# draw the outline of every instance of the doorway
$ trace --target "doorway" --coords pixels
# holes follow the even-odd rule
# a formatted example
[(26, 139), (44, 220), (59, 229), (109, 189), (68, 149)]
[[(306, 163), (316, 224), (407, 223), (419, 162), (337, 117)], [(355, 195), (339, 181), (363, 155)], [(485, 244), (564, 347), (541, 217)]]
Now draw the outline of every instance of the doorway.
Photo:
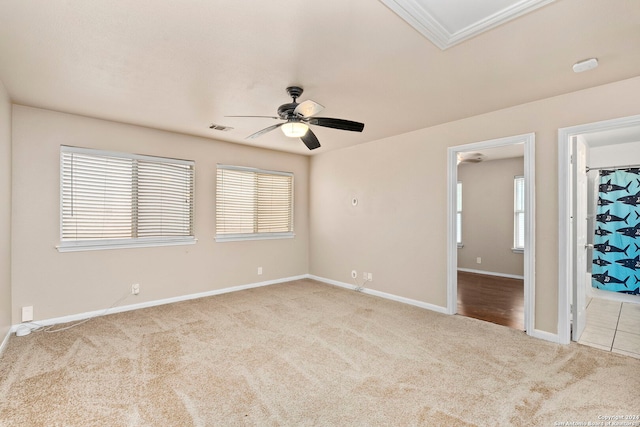
[(475, 152), (463, 153), (458, 157), (458, 237), (457, 283), (458, 301), (457, 314), (506, 326), (524, 331), (524, 261), (523, 257), (524, 233), (524, 193), (524, 144), (520, 143)]
[[(586, 167), (622, 167), (640, 163), (640, 158), (632, 159), (628, 149), (622, 150), (623, 154), (617, 158), (606, 158), (616, 152), (615, 147), (627, 144), (640, 143), (640, 115), (559, 129), (558, 136), (559, 146), (559, 262), (558, 341), (565, 344), (579, 340), (587, 324), (588, 311), (587, 307), (592, 298), (618, 300), (623, 308), (625, 296), (603, 291), (591, 290), (589, 270), (591, 259), (589, 235), (593, 234), (593, 222), (585, 221), (594, 214), (589, 211), (588, 194), (584, 194), (590, 186), (584, 183), (594, 179), (587, 177)], [(590, 150), (595, 150), (600, 148), (605, 148), (594, 156), (590, 156)]]
[(459, 157), (472, 152), (484, 152), (488, 150), (506, 149), (516, 146), (521, 146), (523, 150), (524, 172), (524, 230), (525, 240), (523, 252), (524, 272), (523, 298), (524, 302), (524, 329), (528, 335), (534, 335), (534, 261), (535, 239), (534, 197), (535, 191), (534, 156), (534, 149), (535, 135), (531, 133), (452, 147), (448, 148), (448, 274), (447, 313), (455, 315), (458, 311), (458, 244), (457, 240), (458, 230), (457, 190), (458, 186), (458, 165)]

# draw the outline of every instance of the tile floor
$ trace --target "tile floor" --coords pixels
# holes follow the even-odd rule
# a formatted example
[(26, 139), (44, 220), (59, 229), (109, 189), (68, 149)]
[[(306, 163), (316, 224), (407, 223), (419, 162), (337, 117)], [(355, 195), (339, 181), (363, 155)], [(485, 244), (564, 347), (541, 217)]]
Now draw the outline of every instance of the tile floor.
[(596, 298), (592, 298), (589, 302), (587, 308), (587, 320), (585, 329), (578, 342), (585, 345), (622, 354), (640, 359), (640, 304), (624, 303)]

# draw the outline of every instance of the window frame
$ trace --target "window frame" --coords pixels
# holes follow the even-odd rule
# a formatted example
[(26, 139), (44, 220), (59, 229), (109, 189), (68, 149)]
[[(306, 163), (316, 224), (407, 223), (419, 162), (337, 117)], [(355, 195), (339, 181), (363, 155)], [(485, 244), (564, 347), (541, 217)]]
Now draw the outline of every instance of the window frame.
[[(513, 244), (512, 251), (516, 253), (523, 253), (525, 247), (526, 223), (525, 225), (526, 219), (525, 217), (526, 213), (526, 209), (524, 205), (525, 197), (525, 177), (521, 175), (518, 175), (514, 177), (514, 223)], [(524, 231), (522, 237), (522, 242), (519, 242), (519, 232), (520, 228)], [(522, 209), (518, 209), (518, 198), (522, 199)], [(518, 187), (521, 188), (522, 193), (519, 198)], [(523, 223), (520, 225), (520, 215)], [(518, 182), (522, 182), (521, 186), (519, 187)]]
[[(59, 243), (55, 248), (60, 252), (68, 252), (98, 250), (166, 246), (195, 244), (197, 240), (195, 236), (195, 161), (137, 154), (96, 149), (61, 145), (60, 149), (59, 204)], [(191, 236), (166, 236), (122, 238), (76, 239), (63, 238), (64, 216), (63, 212), (64, 174), (64, 166), (63, 153), (73, 153), (89, 155), (99, 157), (110, 157), (160, 163), (184, 165), (191, 166), (192, 173), (191, 204)]]
[[(250, 167), (222, 164), (217, 164), (216, 169), (216, 192), (215, 215), (216, 227), (215, 242), (225, 242), (259, 240), (286, 239), (295, 238), (294, 223), (295, 199), (295, 178), (293, 172), (276, 171)], [(218, 234), (217, 228), (219, 212), (218, 209), (219, 205), (218, 200), (218, 173), (220, 169), (261, 174), (290, 177), (290, 206), (289, 210), (290, 224), (290, 231), (284, 232), (264, 232), (242, 233), (232, 233)], [(256, 215), (258, 207), (257, 205), (253, 214)]]

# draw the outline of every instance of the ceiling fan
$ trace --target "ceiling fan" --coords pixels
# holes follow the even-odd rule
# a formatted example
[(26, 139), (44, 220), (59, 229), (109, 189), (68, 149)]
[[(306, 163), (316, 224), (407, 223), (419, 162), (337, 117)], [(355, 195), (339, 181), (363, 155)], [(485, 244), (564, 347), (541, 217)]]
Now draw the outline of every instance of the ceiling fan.
[(466, 163), (479, 163), (487, 159), (487, 157), (485, 154), (477, 152), (470, 152), (468, 153), (457, 153), (457, 164)]
[(284, 122), (263, 129), (247, 137), (247, 139), (253, 139), (258, 137), (275, 129), (280, 128), (287, 137), (300, 137), (310, 151), (321, 146), (316, 136), (309, 127), (309, 125), (314, 125), (349, 131), (362, 132), (365, 124), (348, 120), (314, 116), (324, 109), (323, 106), (309, 99), (298, 104), (297, 100), (303, 92), (303, 88), (296, 86), (286, 87), (287, 94), (292, 97), (293, 102), (284, 104), (278, 107), (277, 112), (278, 116), (225, 116), (229, 117), (270, 118), (278, 120), (284, 120)]

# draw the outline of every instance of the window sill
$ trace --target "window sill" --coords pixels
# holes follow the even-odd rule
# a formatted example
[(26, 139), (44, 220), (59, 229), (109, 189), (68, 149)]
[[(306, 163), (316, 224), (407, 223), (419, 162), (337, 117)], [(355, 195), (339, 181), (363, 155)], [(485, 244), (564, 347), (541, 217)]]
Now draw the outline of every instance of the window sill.
[(512, 252), (514, 253), (518, 253), (522, 254), (524, 253), (524, 249), (522, 248), (511, 248)]
[(159, 239), (125, 239), (78, 241), (68, 241), (62, 242), (55, 248), (60, 252), (68, 252), (85, 251), (100, 250), (117, 249), (166, 246), (187, 245), (195, 244), (198, 240), (194, 237), (179, 237), (181, 238)]
[(261, 233), (257, 234), (237, 234), (215, 235), (215, 242), (227, 242), (239, 241), (260, 240), (285, 239), (294, 238), (296, 233)]

